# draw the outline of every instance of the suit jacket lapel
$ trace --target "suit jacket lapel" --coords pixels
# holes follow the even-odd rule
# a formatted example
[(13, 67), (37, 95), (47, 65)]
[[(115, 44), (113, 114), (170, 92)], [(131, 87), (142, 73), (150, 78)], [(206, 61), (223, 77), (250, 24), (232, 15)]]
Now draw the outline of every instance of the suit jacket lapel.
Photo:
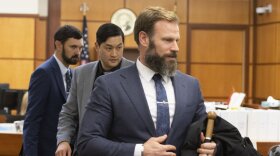
[(82, 76), (84, 81), (83, 82), (83, 88), (85, 88), (81, 90), (83, 90), (83, 96), (85, 96), (81, 99), (83, 99), (83, 103), (87, 104), (86, 103), (88, 102), (88, 98), (83, 98), (85, 97), (89, 97), (92, 91), (94, 82), (95, 79), (98, 66), (98, 61), (97, 61), (93, 64), (92, 64), (91, 68), (86, 68), (90, 70), (86, 71), (81, 72), (84, 74)]
[[(180, 82), (181, 80), (177, 74), (175, 76), (171, 78), (174, 89), (175, 95), (176, 104), (175, 105), (175, 112), (174, 117), (172, 122), (171, 127), (169, 134), (169, 136), (175, 135), (173, 134), (176, 133), (176, 132), (173, 127), (177, 127), (180, 126), (181, 123), (178, 123), (179, 118), (182, 117), (182, 113), (184, 113), (184, 107), (185, 101), (183, 100), (187, 98), (184, 97), (188, 96), (186, 92), (184, 91), (186, 90), (185, 88), (187, 87), (185, 83)], [(167, 138), (171, 138), (173, 137), (169, 137)]]
[(62, 77), (60, 69), (58, 64), (53, 56), (52, 56), (51, 60), (49, 61), (51, 61), (51, 65), (53, 70), (56, 81), (57, 84), (59, 88), (61, 93), (65, 100), (67, 99), (66, 94), (65, 88), (64, 86), (63, 77)]
[(143, 122), (146, 126), (151, 135), (151, 136), (155, 136), (155, 129), (147, 102), (141, 82), (139, 76), (137, 69), (135, 64), (131, 66), (127, 72), (127, 74), (119, 75), (122, 77), (122, 81), (121, 82), (124, 89), (130, 100), (131, 101)]

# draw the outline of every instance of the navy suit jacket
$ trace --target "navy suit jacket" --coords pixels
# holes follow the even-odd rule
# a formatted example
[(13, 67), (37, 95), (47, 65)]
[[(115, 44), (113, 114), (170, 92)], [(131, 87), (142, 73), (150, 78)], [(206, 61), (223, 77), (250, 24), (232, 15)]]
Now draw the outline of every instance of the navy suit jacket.
[[(90, 101), (86, 108), (86, 111), (80, 129), (78, 143), (78, 149), (81, 156), (133, 156), (135, 144), (145, 142), (150, 138), (156, 136), (155, 128), (144, 93), (136, 65), (134, 65), (127, 68), (121, 69), (113, 73), (101, 77), (96, 80), (94, 89), (92, 93)], [(183, 144), (185, 136), (191, 123), (206, 115), (204, 103), (197, 79), (177, 71), (175, 76), (172, 79), (176, 100), (175, 113), (167, 139), (165, 143), (175, 145), (177, 149), (176, 153), (180, 156), (180, 150)]]
[(56, 137), (59, 114), (61, 110), (62, 106), (66, 101), (66, 94), (62, 76), (61, 71), (58, 64), (53, 56), (45, 62), (34, 71), (31, 77), (29, 89), (29, 93), (28, 104), (26, 115), (24, 123), (23, 134), (23, 139), (24, 155), (31, 156), (51, 156), (55, 155), (56, 145)]

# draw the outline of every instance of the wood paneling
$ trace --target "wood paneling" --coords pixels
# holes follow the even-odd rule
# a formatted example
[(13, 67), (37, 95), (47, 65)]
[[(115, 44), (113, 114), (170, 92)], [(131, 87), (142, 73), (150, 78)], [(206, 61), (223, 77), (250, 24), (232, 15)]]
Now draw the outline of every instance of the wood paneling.
[(3, 156), (18, 156), (21, 148), (22, 142), (22, 134), (18, 133), (0, 133), (0, 155)]
[(35, 60), (35, 64), (34, 69), (35, 69), (40, 65), (46, 61)]
[(254, 79), (253, 74), (253, 65), (251, 65), (250, 64), (249, 69), (248, 80), (249, 78), (248, 83), (248, 93), (247, 94), (249, 95), (245, 95), (248, 97), (246, 98), (252, 98), (253, 94), (253, 89), (252, 91), (253, 85), (253, 77)]
[(113, 13), (118, 9), (124, 7), (124, 0), (109, 0), (111, 1), (105, 0), (86, 0), (88, 1), (82, 0), (61, 0), (61, 20), (82, 20), (82, 16), (83, 16), (82, 12), (80, 11), (80, 7), (83, 2), (86, 2), (89, 8), (89, 9), (87, 13), (87, 19), (90, 20), (94, 20), (98, 21), (109, 22)]
[(54, 46), (54, 36), (56, 32), (60, 25), (61, 11), (61, 0), (48, 0), (48, 9), (47, 26), (47, 54), (47, 58), (51, 57), (55, 49)]
[(279, 55), (280, 57), (279, 50), (277, 53), (276, 49), (278, 37), (280, 39), (277, 35), (277, 28), (278, 28), (276, 24), (272, 24), (274, 25), (268, 25), (258, 26), (257, 29), (257, 44), (256, 63), (264, 63), (275, 62), (280, 61)]
[(250, 35), (249, 40), (249, 62), (250, 64), (253, 63), (254, 55), (254, 36), (255, 38), (254, 31), (254, 27), (251, 26), (249, 29), (249, 37)]
[(250, 0), (189, 0), (189, 6), (190, 10), (189, 15), (189, 22), (192, 23), (213, 23), (218, 24), (216, 23), (225, 24), (249, 24), (250, 22), (249, 17), (250, 3), (251, 5)]
[(257, 15), (257, 23), (260, 24), (275, 22), (280, 22), (280, 13), (279, 15), (280, 4), (279, 0), (257, 0), (257, 7), (267, 6), (265, 5), (270, 4), (272, 4), (272, 13), (269, 13), (261, 15)]
[(187, 49), (186, 45), (187, 41), (187, 26), (185, 24), (181, 24), (179, 25), (180, 33), (179, 49), (178, 56), (178, 61), (182, 63), (186, 63), (187, 57)]
[[(138, 15), (140, 11), (149, 6), (160, 6), (165, 8), (169, 10), (174, 10), (174, 8), (175, 0), (139, 0), (137, 2), (134, 0), (126, 0), (126, 7), (131, 9)], [(187, 1), (185, 0), (177, 0), (177, 14), (180, 19), (181, 24), (182, 23), (186, 23), (187, 17)]]
[(44, 60), (46, 59), (46, 19), (42, 19), (42, 20), (38, 18), (36, 19), (35, 34), (36, 39), (35, 42), (35, 59), (39, 59)]
[(178, 70), (179, 70), (184, 73), (186, 73), (186, 64), (184, 63), (178, 63)]
[(272, 148), (272, 147), (280, 144), (280, 142), (256, 142), (257, 147), (257, 151), (260, 152), (261, 155), (263, 156), (267, 156), (269, 152), (270, 148)]
[(279, 79), (280, 75), (280, 65), (258, 65), (256, 66), (255, 89), (255, 95), (256, 97), (265, 99), (269, 96), (273, 96), (275, 98), (279, 99), (280, 97), (280, 83)]
[(32, 71), (33, 73), (34, 61), (32, 60), (1, 60), (0, 63), (0, 71), (6, 74), (1, 74), (0, 78), (0, 82), (5, 82), (10, 84), (10, 88), (15, 89), (27, 89), (28, 87), (29, 82)]
[(214, 25), (190, 25), (189, 34), (190, 32), (190, 40), (189, 44), (190, 52), (188, 53), (189, 61), (190, 74), (196, 77), (200, 80), (203, 94), (207, 99), (211, 100), (215, 99), (226, 100), (228, 96), (232, 93), (232, 88), (239, 92), (248, 92), (248, 81), (249, 69), (247, 69), (248, 62), (249, 44), (248, 40), (249, 38), (246, 26), (228, 26), (224, 25), (220, 26)]
[(242, 63), (242, 58), (243, 58), (245, 38), (244, 31), (228, 30), (193, 30), (192, 33), (191, 57), (191, 62), (205, 62), (228, 63)]
[(239, 92), (242, 92), (242, 75), (239, 73), (242, 73), (242, 67), (240, 66), (228, 65), (229, 66), (213, 65), (194, 65), (194, 63), (191, 67), (191, 75), (192, 75), (199, 79), (202, 91), (204, 96), (207, 97), (228, 97), (232, 92), (232, 88)]
[(1, 47), (0, 58), (30, 58), (30, 59), (34, 58), (34, 50), (35, 44), (34, 46), (35, 34), (34, 32), (35, 28), (35, 20), (34, 18), (14, 17), (0, 17), (0, 39)]
[(128, 48), (137, 48), (137, 44), (136, 43), (134, 40), (134, 34), (133, 33), (127, 36), (125, 36), (125, 47)]
[[(277, 36), (275, 44), (276, 46), (276, 51), (274, 55), (275, 59), (276, 57), (275, 61), (278, 63), (280, 63), (280, 43), (279, 45), (280, 41), (280, 23), (278, 23), (277, 26), (277, 31), (276, 32)], [(274, 61), (273, 59), (272, 63)], [(280, 10), (280, 7), (279, 8)]]

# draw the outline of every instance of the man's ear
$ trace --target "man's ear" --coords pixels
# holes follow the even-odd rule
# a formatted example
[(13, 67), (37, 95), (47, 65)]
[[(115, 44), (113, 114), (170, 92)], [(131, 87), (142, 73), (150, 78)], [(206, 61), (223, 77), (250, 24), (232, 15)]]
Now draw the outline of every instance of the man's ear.
[(142, 31), (140, 31), (139, 34), (139, 41), (142, 46), (147, 47), (148, 47), (149, 43), (149, 37), (146, 32)]
[(100, 50), (100, 46), (96, 41), (95, 43), (94, 51), (96, 54), (97, 58), (99, 58), (100, 54), (99, 55)]
[(98, 50), (100, 48), (98, 43), (96, 41), (95, 43), (95, 49)]
[(56, 49), (61, 50), (62, 48), (62, 43), (60, 41), (56, 40), (55, 43)]

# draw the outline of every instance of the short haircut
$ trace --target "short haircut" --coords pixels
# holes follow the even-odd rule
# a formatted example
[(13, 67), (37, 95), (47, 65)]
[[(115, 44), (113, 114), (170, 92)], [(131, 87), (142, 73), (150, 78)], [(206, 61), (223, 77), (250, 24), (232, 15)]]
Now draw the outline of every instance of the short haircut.
[(124, 34), (120, 27), (117, 26), (117, 25), (110, 23), (106, 23), (102, 25), (98, 28), (98, 29), (96, 33), (96, 41), (98, 45), (100, 45), (104, 42), (106, 42), (106, 41), (109, 37), (120, 36), (122, 37), (123, 44), (124, 42)]
[(80, 39), (83, 37), (83, 36), (81, 31), (75, 27), (70, 25), (65, 25), (61, 27), (56, 31), (56, 32), (54, 36), (54, 41), (60, 41), (63, 45), (69, 38)]
[(175, 22), (179, 23), (179, 20), (177, 16), (174, 11), (169, 11), (161, 7), (147, 7), (139, 14), (135, 22), (134, 31), (134, 38), (135, 42), (139, 45), (139, 34), (142, 30), (143, 31), (148, 34), (149, 37), (152, 37), (154, 32), (154, 26), (156, 22), (161, 21)]

